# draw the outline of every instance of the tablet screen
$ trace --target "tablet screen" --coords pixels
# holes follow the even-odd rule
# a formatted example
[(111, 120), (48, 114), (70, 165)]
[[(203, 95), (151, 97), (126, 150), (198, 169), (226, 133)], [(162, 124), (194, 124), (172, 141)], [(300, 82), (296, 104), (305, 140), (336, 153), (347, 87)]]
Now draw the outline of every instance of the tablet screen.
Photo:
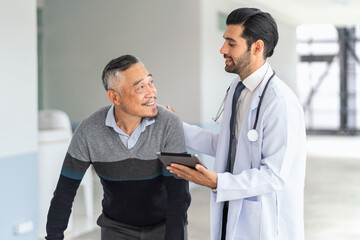
[(195, 169), (196, 164), (200, 164), (204, 166), (205, 168), (205, 165), (204, 165), (196, 154), (178, 153), (171, 153), (163, 152), (159, 153), (158, 151), (157, 155), (161, 162), (166, 166), (170, 165), (172, 163), (176, 163), (184, 165)]

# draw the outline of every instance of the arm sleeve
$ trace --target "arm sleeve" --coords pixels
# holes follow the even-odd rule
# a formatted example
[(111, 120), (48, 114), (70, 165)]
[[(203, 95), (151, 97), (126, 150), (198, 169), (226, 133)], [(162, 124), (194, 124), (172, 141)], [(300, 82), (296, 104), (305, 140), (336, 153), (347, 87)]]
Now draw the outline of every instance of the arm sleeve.
[(184, 231), (187, 226), (187, 211), (190, 204), (191, 200), (189, 189), (189, 185), (188, 181), (181, 179), (177, 179), (171, 176), (164, 176), (166, 187), (168, 199), (166, 222), (166, 240), (184, 240)]
[(193, 150), (215, 157), (218, 141), (219, 134), (216, 134), (201, 128), (195, 125), (191, 125), (186, 123), (183, 123), (185, 138), (187, 147), (188, 147)]
[[(166, 240), (184, 240), (184, 231), (187, 224), (187, 210), (189, 206), (191, 201), (191, 197), (189, 191), (189, 185), (188, 181), (181, 179), (175, 179), (172, 175), (167, 169), (163, 168), (163, 172), (165, 185), (167, 193), (167, 204), (166, 227)], [(171, 122), (166, 132), (166, 142), (164, 151), (169, 152), (174, 152), (181, 153), (186, 152), (186, 148), (184, 134), (183, 130), (182, 125), (178, 118), (174, 118)]]
[(76, 180), (68, 178), (62, 175), (61, 174), (52, 200), (50, 206), (47, 218), (47, 222), (46, 227), (47, 233), (46, 240), (60, 240), (64, 239), (64, 231), (66, 230), (71, 212), (72, 204), (81, 180)]
[[(90, 161), (79, 160), (79, 156), (82, 159), (89, 159), (88, 154), (87, 147), (83, 139), (82, 134), (81, 124), (76, 130), (72, 139), (62, 167), (61, 174), (51, 202), (47, 218), (47, 223), (46, 227), (47, 233), (46, 240), (59, 240), (64, 238), (64, 231), (66, 230), (71, 212), (72, 205), (76, 194), (76, 192), (85, 173), (90, 164)], [(75, 154), (77, 158), (73, 157)], [(71, 151), (73, 152), (71, 156)]]

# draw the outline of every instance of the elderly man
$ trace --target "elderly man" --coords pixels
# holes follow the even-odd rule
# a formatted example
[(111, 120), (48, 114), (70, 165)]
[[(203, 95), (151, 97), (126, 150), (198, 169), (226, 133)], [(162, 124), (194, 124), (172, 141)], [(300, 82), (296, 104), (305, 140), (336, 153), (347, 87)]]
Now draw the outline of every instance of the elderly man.
[(48, 215), (46, 240), (64, 239), (63, 233), (67, 226), (73, 201), (82, 178), (90, 164), (92, 164), (103, 185), (104, 195), (102, 202), (102, 212), (97, 222), (101, 229), (101, 240), (122, 239), (126, 240), (139, 239), (177, 239), (182, 240), (187, 238), (187, 212), (190, 202), (189, 186), (187, 181), (176, 179), (164, 168), (157, 157), (156, 152), (167, 152), (184, 153), (186, 149), (182, 125), (178, 118), (172, 113), (163, 107), (156, 104), (156, 90), (152, 76), (136, 57), (129, 55), (124, 55), (109, 62), (103, 72), (102, 81), (112, 105), (103, 107), (81, 122), (75, 132), (64, 161), (60, 177), (51, 204)]

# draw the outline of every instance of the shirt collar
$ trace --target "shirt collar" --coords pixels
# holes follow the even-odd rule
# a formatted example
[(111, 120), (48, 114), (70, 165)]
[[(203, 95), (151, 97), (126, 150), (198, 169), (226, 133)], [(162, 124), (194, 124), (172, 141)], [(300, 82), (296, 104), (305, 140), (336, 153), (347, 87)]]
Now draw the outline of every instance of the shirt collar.
[[(105, 121), (105, 125), (113, 128), (119, 134), (128, 136), (124, 131), (120, 129), (116, 123), (114, 115), (114, 105), (112, 105), (109, 110), (106, 117)], [(147, 126), (148, 126), (154, 123), (155, 122), (155, 118), (143, 118), (139, 126), (137, 127), (140, 127), (140, 132), (143, 132)]]
[(242, 81), (246, 88), (250, 90), (252, 92), (260, 84), (264, 77), (269, 67), (269, 65), (266, 61), (262, 66), (246, 78)]

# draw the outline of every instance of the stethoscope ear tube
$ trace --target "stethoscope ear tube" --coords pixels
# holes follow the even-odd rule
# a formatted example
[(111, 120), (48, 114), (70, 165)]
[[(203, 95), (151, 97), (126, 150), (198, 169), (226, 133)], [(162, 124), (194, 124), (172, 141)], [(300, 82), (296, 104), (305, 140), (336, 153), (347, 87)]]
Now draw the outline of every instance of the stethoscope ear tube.
[(266, 84), (259, 101), (257, 109), (255, 121), (252, 129), (256, 129), (258, 118), (262, 102), (268, 86), (270, 82), (274, 76), (275, 74), (275, 70), (273, 73)]
[[(254, 124), (252, 129), (250, 129), (247, 135), (249, 141), (254, 142), (258, 140), (259, 136), (259, 134), (257, 130), (256, 130), (259, 114), (262, 102), (267, 89), (270, 82), (275, 75), (275, 71), (273, 71), (273, 73), (266, 84), (264, 89), (260, 97), (260, 98), (257, 109), (255, 120)], [(229, 87), (226, 92), (225, 98), (224, 99), (216, 115), (213, 119), (216, 123), (222, 114), (224, 110), (225, 101), (228, 95), (228, 90), (229, 92), (230, 87)]]
[(259, 114), (262, 102), (267, 89), (270, 82), (274, 76), (275, 75), (275, 71), (273, 71), (273, 73), (266, 84), (264, 89), (261, 95), (258, 105), (256, 113), (255, 121), (252, 129), (250, 130), (249, 131), (247, 135), (249, 140), (249, 141), (253, 142), (258, 140), (259, 134), (257, 130), (256, 130)]
[(220, 106), (218, 111), (215, 117), (211, 118), (216, 122), (214, 123), (219, 123), (217, 122), (220, 117), (222, 114), (224, 110), (225, 102), (228, 95), (229, 90), (231, 86), (232, 85), (230, 85), (227, 90), (226, 93), (226, 94), (223, 100), (221, 105)]

